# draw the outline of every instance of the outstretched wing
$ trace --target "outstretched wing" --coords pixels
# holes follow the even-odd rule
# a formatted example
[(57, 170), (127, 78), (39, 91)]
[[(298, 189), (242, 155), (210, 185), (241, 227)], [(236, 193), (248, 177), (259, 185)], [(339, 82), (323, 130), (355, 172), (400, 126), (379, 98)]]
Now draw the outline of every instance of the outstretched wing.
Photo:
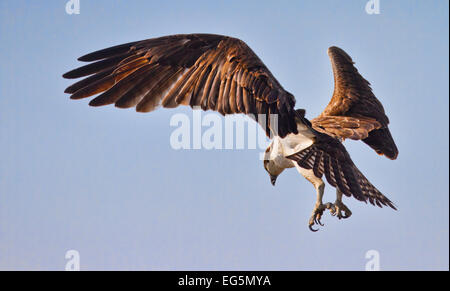
[[(258, 120), (259, 114), (263, 114), (264, 120), (259, 119), (269, 136), (271, 130), (282, 137), (290, 133), (297, 133), (294, 108), (295, 98), (282, 87), (255, 53), (241, 40), (225, 36), (206, 34), (169, 35), (168, 36), (129, 43), (101, 50), (82, 56), (78, 60), (92, 63), (66, 73), (62, 76), (69, 79), (87, 77), (67, 88), (64, 92), (72, 94), (71, 99), (80, 99), (102, 93), (90, 101), (90, 106), (101, 106), (111, 104), (121, 108), (136, 107), (137, 112), (149, 112), (160, 106), (171, 108), (181, 105), (199, 106), (204, 110), (215, 110), (222, 114), (245, 113)], [(272, 121), (274, 116), (277, 116), (277, 127)]]
[(314, 140), (312, 145), (302, 150), (286, 157), (296, 162), (301, 167), (307, 169), (312, 169), (316, 177), (322, 178), (324, 174), (329, 184), (338, 189), (347, 196), (353, 196), (358, 200), (366, 202), (368, 201), (372, 204), (380, 207), (387, 206), (396, 209), (393, 203), (386, 197), (374, 186), (366, 178), (355, 165), (349, 155), (342, 143), (336, 139), (326, 134), (314, 131), (312, 128), (311, 131), (315, 136)]
[(396, 159), (398, 154), (398, 150), (388, 128), (389, 120), (380, 101), (374, 95), (370, 87), (370, 83), (361, 76), (355, 67), (353, 61), (350, 56), (341, 49), (337, 47), (329, 47), (328, 52), (332, 65), (335, 86), (332, 98), (325, 110), (316, 118), (311, 121), (315, 129), (321, 132), (329, 134), (335, 137), (343, 138), (360, 139), (371, 147), (379, 154), (384, 155), (391, 159)]

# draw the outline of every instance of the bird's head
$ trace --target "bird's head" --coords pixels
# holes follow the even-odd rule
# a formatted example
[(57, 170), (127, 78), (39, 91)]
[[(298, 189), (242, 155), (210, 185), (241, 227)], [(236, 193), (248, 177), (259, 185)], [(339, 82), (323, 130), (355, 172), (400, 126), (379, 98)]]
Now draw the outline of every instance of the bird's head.
[(271, 183), (274, 187), (275, 185), (276, 180), (278, 176), (278, 175), (272, 173), (271, 168), (271, 163), (273, 163), (272, 161), (268, 160), (264, 160), (264, 167), (268, 174), (269, 174)]
[(266, 150), (266, 153), (265, 158), (263, 162), (264, 166), (265, 171), (266, 170), (270, 177), (271, 184), (274, 186), (277, 178), (281, 172), (285, 169), (276, 165), (276, 164), (273, 160), (269, 159), (270, 147)]

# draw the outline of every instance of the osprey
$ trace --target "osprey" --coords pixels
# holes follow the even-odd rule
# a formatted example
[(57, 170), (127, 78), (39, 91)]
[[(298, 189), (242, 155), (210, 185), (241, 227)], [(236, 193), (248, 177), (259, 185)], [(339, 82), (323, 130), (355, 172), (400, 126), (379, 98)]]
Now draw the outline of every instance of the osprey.
[[(345, 139), (362, 140), (379, 154), (396, 160), (398, 150), (388, 128), (389, 120), (380, 101), (373, 94), (369, 82), (360, 75), (349, 55), (339, 48), (330, 46), (328, 52), (332, 65), (335, 87), (331, 100), (323, 112), (316, 118), (308, 120), (303, 109), (294, 109), (295, 97), (284, 89), (254, 52), (241, 40), (226, 36), (207, 34), (184, 34), (167, 36), (124, 44), (104, 49), (82, 56), (77, 60), (91, 63), (66, 73), (62, 77), (70, 79), (86, 77), (70, 86), (64, 92), (71, 94), (71, 99), (81, 99), (102, 93), (90, 101), (89, 106), (100, 106), (112, 104), (120, 108), (135, 107), (137, 112), (150, 112), (161, 105), (166, 108), (173, 108), (182, 105), (217, 111), (223, 115), (241, 113), (249, 115), (262, 125), (267, 135), (273, 139), (265, 153), (264, 166), (274, 186), (277, 176), (287, 168), (296, 168), (315, 188), (318, 197), (309, 222), (309, 229), (316, 231), (313, 226), (321, 223), (323, 212), (327, 209), (340, 219), (350, 217), (352, 213), (342, 201), (342, 194), (380, 207), (387, 206), (396, 209), (393, 203), (368, 181), (355, 165), (341, 142)], [(336, 202), (323, 204), (324, 185), (323, 174), (330, 185), (336, 188)]]

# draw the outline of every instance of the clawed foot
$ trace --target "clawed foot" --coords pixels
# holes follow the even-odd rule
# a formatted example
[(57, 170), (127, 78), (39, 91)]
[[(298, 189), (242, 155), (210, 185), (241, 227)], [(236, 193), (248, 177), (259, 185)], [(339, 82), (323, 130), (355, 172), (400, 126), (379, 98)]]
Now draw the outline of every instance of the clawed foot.
[(336, 200), (334, 204), (331, 205), (330, 211), (332, 215), (333, 216), (337, 216), (338, 219), (344, 219), (349, 218), (352, 214), (352, 213), (345, 204), (342, 203), (342, 201)]
[(316, 204), (315, 208), (313, 210), (312, 215), (309, 221), (309, 229), (314, 232), (318, 231), (318, 229), (314, 229), (313, 226), (316, 225), (324, 226), (324, 225), (321, 221), (322, 216), (324, 211), (327, 209), (329, 209), (332, 216), (336, 216), (339, 219), (344, 219), (349, 218), (352, 214), (352, 213), (346, 205), (341, 202), (343, 201), (336, 200), (334, 204), (327, 202), (329, 203), (323, 204)]
[(314, 232), (318, 231), (318, 229), (314, 229), (313, 226), (316, 225), (324, 226), (325, 225), (321, 223), (321, 220), (323, 213), (326, 209), (330, 209), (331, 212), (332, 203), (327, 203), (325, 204), (316, 204), (315, 208), (313, 210), (312, 215), (309, 221), (309, 229)]

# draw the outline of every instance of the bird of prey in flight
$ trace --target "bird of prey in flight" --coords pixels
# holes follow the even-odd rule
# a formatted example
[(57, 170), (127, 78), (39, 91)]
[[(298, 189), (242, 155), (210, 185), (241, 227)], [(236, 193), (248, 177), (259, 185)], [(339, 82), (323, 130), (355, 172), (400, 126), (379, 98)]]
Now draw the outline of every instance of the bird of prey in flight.
[[(287, 168), (295, 168), (315, 187), (317, 198), (308, 227), (315, 232), (314, 225), (322, 225), (321, 218), (326, 209), (340, 219), (349, 217), (352, 213), (342, 201), (342, 194), (380, 207), (387, 206), (396, 209), (393, 203), (368, 181), (355, 165), (342, 143), (344, 139), (362, 140), (379, 154), (396, 160), (398, 150), (388, 128), (389, 120), (380, 101), (373, 95), (369, 82), (360, 75), (350, 56), (338, 47), (330, 47), (328, 51), (334, 75), (335, 88), (331, 100), (323, 112), (316, 118), (309, 120), (305, 117), (305, 110), (294, 108), (296, 101), (293, 95), (284, 89), (254, 52), (241, 40), (226, 36), (207, 34), (184, 34), (167, 36), (124, 44), (104, 49), (82, 56), (77, 60), (91, 63), (64, 74), (64, 78), (72, 79), (86, 77), (67, 88), (64, 92), (71, 94), (71, 99), (81, 99), (102, 93), (90, 101), (89, 106), (100, 106), (112, 104), (120, 108), (135, 107), (137, 112), (149, 112), (159, 107), (172, 108), (182, 105), (217, 111), (223, 115), (241, 113), (249, 115), (262, 125), (267, 134), (272, 140), (265, 153), (264, 166), (274, 186), (278, 175)], [(336, 188), (336, 199), (334, 203), (322, 203), (324, 189), (323, 174), (330, 185)], [(257, 116), (267, 116), (262, 119)]]

